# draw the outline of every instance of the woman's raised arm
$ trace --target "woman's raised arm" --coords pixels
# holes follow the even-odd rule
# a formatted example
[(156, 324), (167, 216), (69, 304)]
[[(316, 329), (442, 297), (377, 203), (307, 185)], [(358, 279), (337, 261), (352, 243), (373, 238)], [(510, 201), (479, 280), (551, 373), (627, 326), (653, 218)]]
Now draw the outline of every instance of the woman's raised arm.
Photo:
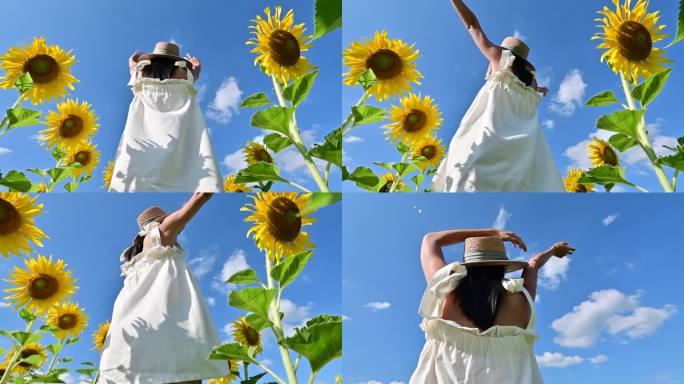
[(212, 197), (213, 193), (195, 192), (192, 196), (182, 207), (165, 218), (159, 227), (162, 236), (171, 243), (175, 243), (175, 238), (183, 229), (186, 225), (196, 214), (205, 203)]
[(475, 43), (485, 57), (494, 65), (498, 65), (501, 58), (502, 48), (489, 40), (482, 29), (479, 21), (475, 15), (462, 0), (450, 0), (452, 4), (458, 13)]
[(524, 269), (522, 276), (524, 279), (524, 286), (533, 298), (533, 300), (536, 296), (536, 292), (538, 277), (538, 272), (548, 261), (553, 256), (560, 258), (573, 254), (576, 248), (569, 246), (567, 242), (558, 242), (550, 247), (550, 248), (532, 257), (528, 263), (528, 267)]

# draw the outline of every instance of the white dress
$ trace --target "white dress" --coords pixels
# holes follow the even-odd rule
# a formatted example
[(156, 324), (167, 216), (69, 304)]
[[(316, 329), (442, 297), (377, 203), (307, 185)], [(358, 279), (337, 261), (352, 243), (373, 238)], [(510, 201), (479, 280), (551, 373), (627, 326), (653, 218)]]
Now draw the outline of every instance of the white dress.
[[(221, 187), (221, 178), (203, 115), (196, 98), (196, 91), (191, 71), (187, 70), (187, 79), (170, 79), (164, 80), (142, 77), (140, 72), (150, 62), (146, 60), (139, 63), (135, 75), (130, 83), (134, 96), (129, 108), (126, 124), (117, 150), (109, 192), (116, 192), (218, 192)], [(185, 61), (179, 61), (176, 65), (185, 69)]]
[(538, 119), (537, 108), (541, 101), (541, 95), (518, 79), (510, 70), (515, 57), (509, 50), (503, 50), (499, 71), (487, 74), (487, 80), (463, 118), (459, 128), (451, 141), (447, 155), (440, 165), (432, 181), (432, 190), (438, 192), (564, 192), (562, 180), (549, 147), (545, 139)]
[(228, 375), (226, 362), (207, 360), (212, 348), (221, 344), (216, 328), (196, 282), (187, 267), (183, 257), (184, 252), (178, 246), (162, 246), (158, 226), (154, 224), (149, 231), (154, 246), (135, 256), (123, 265), (124, 285), (115, 302), (109, 331), (101, 358), (99, 384), (162, 384), (215, 378)]
[(533, 344), (538, 337), (533, 330), (535, 319), (534, 304), (529, 294), (522, 285), (523, 279), (506, 280), (503, 282), (505, 289), (511, 292), (524, 292), (532, 309), (529, 326), (525, 329), (514, 326), (502, 326), (496, 325), (483, 332), (476, 328), (464, 327), (453, 321), (442, 319), (440, 315), (442, 304), (446, 296), (455, 289), (459, 281), (468, 274), (466, 268), (459, 263), (454, 263), (444, 267), (434, 274), (423, 296), (420, 307), (420, 312), (423, 317), (421, 327), (425, 332), (426, 340), (417, 366), (408, 384), (544, 384), (533, 351)]

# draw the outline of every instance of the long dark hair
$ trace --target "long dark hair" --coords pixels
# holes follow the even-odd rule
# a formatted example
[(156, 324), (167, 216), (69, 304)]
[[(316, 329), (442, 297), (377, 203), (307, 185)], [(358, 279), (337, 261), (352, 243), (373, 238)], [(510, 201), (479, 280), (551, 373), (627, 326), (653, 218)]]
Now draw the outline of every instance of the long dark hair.
[(150, 60), (152, 62), (143, 69), (143, 77), (154, 78), (161, 80), (164, 80), (172, 78), (176, 69), (177, 68), (175, 64), (176, 60), (168, 58), (162, 57), (155, 57)]
[(467, 267), (467, 277), (462, 279), (456, 289), (460, 307), (467, 318), (474, 322), (480, 331), (484, 331), (494, 325), (496, 315), (500, 306), (502, 296), (504, 289), (502, 285), (502, 281), (505, 275), (505, 267), (501, 266), (481, 266), (477, 267)]
[(145, 236), (136, 235), (136, 236), (133, 240), (132, 244), (124, 251), (123, 255), (126, 261), (130, 261), (133, 257), (142, 252)]
[(515, 59), (511, 68), (512, 73), (521, 81), (527, 86), (531, 86), (534, 80), (534, 74), (531, 72), (535, 70), (533, 65), (530, 63), (514, 54)]

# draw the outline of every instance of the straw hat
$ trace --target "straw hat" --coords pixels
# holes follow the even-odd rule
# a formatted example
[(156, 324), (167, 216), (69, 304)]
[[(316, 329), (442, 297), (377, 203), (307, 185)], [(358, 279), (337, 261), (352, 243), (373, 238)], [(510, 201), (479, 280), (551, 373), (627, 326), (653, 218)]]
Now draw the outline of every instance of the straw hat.
[(145, 225), (158, 220), (169, 215), (164, 210), (157, 206), (153, 206), (144, 210), (137, 218), (137, 223), (140, 229), (144, 229)]
[(148, 60), (152, 59), (156, 57), (161, 57), (168, 58), (176, 60), (181, 60), (186, 62), (189, 68), (193, 68), (192, 63), (180, 55), (180, 48), (177, 44), (170, 42), (156, 42), (153, 53), (147, 53), (140, 56), (139, 60)]
[(515, 54), (518, 57), (528, 62), (528, 58), (530, 51), (529, 46), (521, 40), (517, 38), (513, 37), (507, 37), (501, 44), (502, 48), (509, 50)]
[(506, 272), (510, 272), (522, 269), (528, 266), (527, 262), (523, 261), (515, 261), (509, 260), (506, 254), (506, 250), (502, 239), (498, 237), (472, 237), (466, 239), (465, 244), (464, 260), (463, 265), (467, 267), (476, 266), (506, 266)]

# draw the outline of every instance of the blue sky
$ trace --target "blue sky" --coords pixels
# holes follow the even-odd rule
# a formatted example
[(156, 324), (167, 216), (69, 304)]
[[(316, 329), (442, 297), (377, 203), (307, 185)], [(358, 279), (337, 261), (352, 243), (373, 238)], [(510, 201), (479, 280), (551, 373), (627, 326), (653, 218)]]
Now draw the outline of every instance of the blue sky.
[[(544, 131), (562, 175), (569, 166), (587, 166), (585, 143), (595, 131), (595, 122), (601, 115), (614, 111), (610, 107), (584, 108), (583, 103), (597, 93), (611, 88), (620, 96), (619, 79), (599, 59), (602, 52), (595, 49), (597, 42), (589, 40), (597, 31), (595, 19), (603, 5), (613, 5), (610, 0), (590, 1), (545, 1), (522, 0), (514, 2), (474, 1), (467, 2), (479, 18), (486, 33), (495, 43), (516, 32), (531, 45), (531, 60), (536, 66), (542, 83), (552, 91), (539, 108), (540, 122), (546, 122)], [(422, 2), (418, 8), (412, 0), (376, 0), (371, 3), (358, 0), (345, 0), (344, 7), (343, 47), (348, 46), (353, 41), (370, 37), (376, 31), (386, 29), (390, 37), (414, 43), (422, 54), (416, 65), (425, 77), (415, 91), (434, 96), (443, 112), (444, 123), (438, 134), (447, 147), (464, 114), (484, 82), (487, 62), (477, 49), (448, 0)], [(677, 109), (682, 96), (681, 87), (684, 83), (684, 72), (675, 69), (666, 88), (647, 113), (647, 121), (657, 146), (669, 144), (682, 135), (682, 119)], [(345, 145), (345, 164), (353, 168), (379, 161), (399, 161), (396, 149), (385, 141), (380, 125), (358, 127), (352, 134), (357, 138)], [(650, 190), (661, 190), (651, 168), (636, 151), (623, 158), (629, 165), (628, 178)], [(653, 0), (650, 10), (660, 10), (669, 35), (675, 34), (676, 2), (665, 0)], [(361, 95), (359, 87), (345, 87), (342, 98), (345, 114)], [(680, 63), (684, 57), (682, 46), (678, 45), (668, 51), (667, 57)], [(353, 183), (344, 183), (343, 190), (358, 190)], [(563, 83), (567, 84), (560, 97), (559, 92)]]
[[(81, 194), (78, 199), (61, 194), (42, 195), (39, 200), (45, 204), (45, 211), (35, 221), (50, 237), (41, 253), (64, 259), (73, 271), (80, 287), (74, 298), (90, 315), (88, 328), (82, 336), (83, 342), (66, 349), (66, 355), (74, 357), (74, 361), (99, 361), (98, 353), (92, 350), (91, 336), (99, 324), (110, 318), (113, 303), (123, 283), (119, 267), (119, 254), (130, 242), (137, 231), (135, 221), (137, 214), (146, 207), (157, 204), (168, 210), (179, 208), (188, 196), (184, 194), (147, 194), (121, 195)], [(250, 265), (264, 279), (263, 255), (259, 253), (252, 240), (244, 237), (249, 225), (242, 221), (247, 213), (238, 211), (249, 199), (244, 194), (215, 195), (187, 227), (179, 241), (187, 251), (186, 257), (196, 276), (222, 339), (228, 341), (232, 337), (223, 331), (225, 325), (239, 316), (242, 312), (228, 306), (224, 278)], [(309, 318), (324, 313), (341, 314), (341, 276), (340, 241), (341, 205), (337, 204), (323, 209), (313, 215), (320, 220), (309, 229), (313, 241), (317, 246), (314, 256), (300, 277), (284, 294), (285, 323), (290, 327), (300, 324)], [(274, 337), (270, 335), (265, 338), (264, 358), (269, 359), (278, 374), (282, 373), (279, 354)], [(1, 305), (0, 329), (24, 329), (21, 320), (11, 313), (11, 308)], [(317, 383), (333, 383), (335, 375), (342, 370), (339, 359), (325, 368), (318, 377)], [(24, 265), (17, 256), (0, 264), (0, 277), (6, 278), (12, 265)], [(304, 361), (301, 366), (307, 380), (309, 365)], [(3, 280), (0, 284), (3, 289), (9, 286)], [(0, 346), (7, 347), (6, 341), (2, 339)]]
[[(49, 44), (73, 50), (78, 61), (71, 70), (80, 81), (73, 96), (91, 102), (100, 118), (101, 128), (94, 140), (101, 152), (104, 160), (96, 171), (96, 180), (82, 187), (82, 191), (97, 191), (101, 185), (102, 168), (114, 155), (125, 121), (132, 94), (126, 85), (129, 79), (127, 59), (137, 49), (151, 51), (156, 41), (173, 40), (181, 45), (182, 54), (190, 53), (201, 58), (203, 68), (200, 80), (195, 84), (201, 92), (201, 102), (211, 133), (213, 146), (222, 174), (233, 173), (242, 166), (236, 153), (246, 141), (262, 135), (262, 131), (249, 125), (252, 110), (238, 110), (239, 100), (257, 92), (271, 92), (271, 80), (253, 66), (254, 56), (245, 42), (252, 36), (248, 28), (251, 20), (267, 6), (281, 5), (286, 9), (295, 9), (295, 22), (307, 24), (308, 32), (313, 34), (313, 0), (196, 2), (191, 4), (177, 0), (136, 2), (96, 2), (81, 0), (70, 1), (68, 6), (47, 0), (38, 0), (30, 6), (41, 11), (31, 13), (30, 17), (9, 17), (4, 21), (0, 50), (4, 53), (10, 46), (27, 44), (35, 36), (45, 36)], [(340, 123), (340, 79), (341, 66), (339, 58), (341, 31), (337, 30), (316, 42), (306, 56), (320, 69), (317, 84), (297, 115), (304, 141), (319, 140)], [(0, 146), (0, 170), (48, 167), (54, 164), (50, 154), (44, 151), (31, 136), (38, 132), (38, 127), (19, 129), (3, 137)], [(315, 187), (297, 153), (290, 149), (282, 152), (277, 158), (286, 177), (311, 189)], [(0, 106), (9, 107), (16, 99), (15, 92), (3, 91), (0, 95)], [(19, 3), (6, 4), (5, 13), (25, 15), (25, 7)], [(339, 190), (339, 173), (332, 173), (331, 190)], [(218, 92), (222, 101), (210, 112)]]
[[(345, 195), (343, 214), (343, 289), (345, 322), (345, 382), (379, 384), (406, 383), (414, 369), (424, 341), (418, 308), (426, 284), (419, 264), (419, 249), (422, 236), (429, 231), (449, 229), (491, 227), (496, 224), (516, 232), (527, 242), (530, 252), (526, 255), (508, 246), (510, 258), (528, 258), (558, 241), (567, 241), (578, 250), (567, 262), (550, 261), (541, 274), (536, 329), (540, 337), (534, 348), (541, 361), (543, 375), (547, 383), (682, 383), (684, 379), (680, 356), (683, 300), (677, 286), (684, 263), (681, 247), (681, 215), (684, 199), (660, 194), (639, 197), (633, 194), (591, 196), (523, 194), (398, 195), (392, 197), (363, 194)], [(463, 246), (457, 245), (444, 250), (447, 261), (462, 259)]]

